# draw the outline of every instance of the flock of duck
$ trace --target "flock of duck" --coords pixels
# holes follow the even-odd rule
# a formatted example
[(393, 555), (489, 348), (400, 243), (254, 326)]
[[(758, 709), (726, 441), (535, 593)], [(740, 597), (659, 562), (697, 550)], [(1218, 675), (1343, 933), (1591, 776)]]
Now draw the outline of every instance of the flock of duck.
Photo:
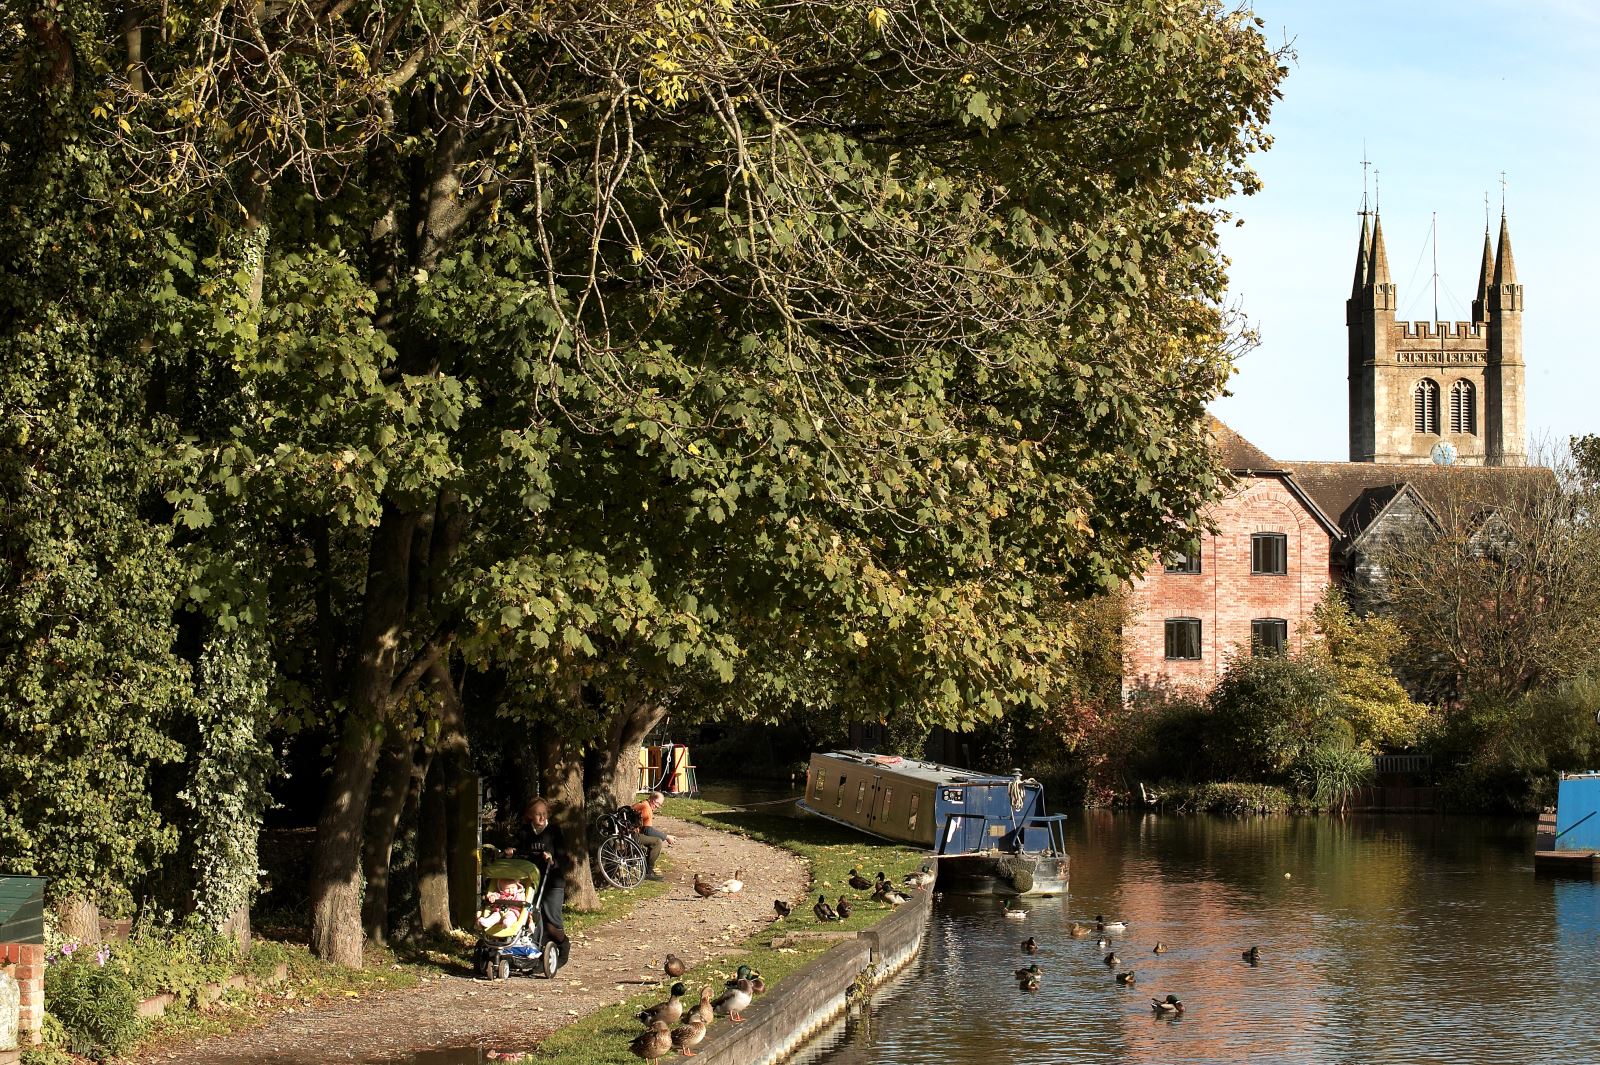
[[(688, 969), (683, 959), (669, 953), (662, 968), (667, 977), (674, 980), (667, 1000), (640, 1011), (636, 1016), (646, 1029), (630, 1043), (630, 1052), (649, 1062), (675, 1052), (692, 1057), (716, 1016), (725, 1016), (733, 1023), (743, 1022), (742, 1011), (767, 987), (762, 976), (746, 965), (740, 965), (734, 975), (725, 981), (722, 993), (714, 998), (711, 985), (702, 986), (698, 1004), (686, 1008), (682, 1000), (689, 990), (679, 979)], [(852, 867), (848, 885), (858, 891), (870, 891), (873, 900), (894, 908), (905, 903), (910, 897), (892, 885), (881, 870), (871, 882)], [(818, 921), (824, 923), (850, 919), (856, 899), (842, 893), (836, 905), (828, 903), (826, 895), (819, 895), (813, 911)], [(693, 886), (697, 895), (707, 898), (740, 892), (743, 886), (741, 869), (729, 880), (718, 882), (696, 873)], [(925, 889), (933, 884), (936, 875), (925, 869), (904, 876), (905, 888)], [(780, 899), (773, 903), (778, 919), (788, 918), (794, 910), (792, 904)]]
[[(1128, 927), (1125, 921), (1106, 920), (1103, 915), (1096, 915), (1093, 926), (1075, 921), (1068, 926), (1068, 934), (1074, 938), (1085, 938), (1098, 932), (1097, 948), (1105, 952), (1102, 958), (1104, 965), (1113, 972), (1115, 982), (1123, 987), (1137, 985), (1137, 972), (1126, 967), (1108, 936), (1126, 934)], [(1014, 970), (1020, 991), (1034, 992), (1040, 989), (1043, 970), (1035, 961), (1026, 967)], [(1184, 1013), (1184, 1005), (1176, 994), (1168, 994), (1164, 998), (1152, 997), (1151, 1011), (1159, 1016), (1176, 1017)], [(1241, 952), (1242, 960), (1253, 966), (1261, 964), (1260, 946), (1252, 946)], [(1020, 942), (1023, 954), (1036, 955), (1040, 947), (1032, 935)], [(1006, 916), (1020, 920), (1027, 916), (1027, 910), (1012, 908), (1007, 901)], [(1159, 956), (1169, 949), (1164, 942), (1156, 941), (1151, 952)]]

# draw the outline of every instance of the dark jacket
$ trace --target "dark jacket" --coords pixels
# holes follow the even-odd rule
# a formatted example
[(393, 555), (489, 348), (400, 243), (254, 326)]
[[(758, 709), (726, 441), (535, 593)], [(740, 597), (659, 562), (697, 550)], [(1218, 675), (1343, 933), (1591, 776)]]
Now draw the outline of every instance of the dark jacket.
[(534, 862), (543, 871), (547, 871), (553, 861), (555, 871), (563, 876), (571, 870), (571, 856), (561, 832), (552, 819), (541, 832), (535, 831), (531, 822), (525, 820), (519, 823), (513, 841), (517, 856)]

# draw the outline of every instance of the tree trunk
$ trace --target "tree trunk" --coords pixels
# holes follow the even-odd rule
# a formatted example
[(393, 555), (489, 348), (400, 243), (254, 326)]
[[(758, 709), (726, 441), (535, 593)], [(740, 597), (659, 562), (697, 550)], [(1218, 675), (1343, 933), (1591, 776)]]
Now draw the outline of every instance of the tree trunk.
[(369, 565), (362, 620), (353, 657), (349, 705), (321, 817), (312, 868), (310, 948), (318, 957), (358, 969), (362, 963), (361, 885), (360, 856), (368, 802), (379, 750), (377, 731), (390, 706), (406, 618), (407, 578), (416, 517), (387, 504), (369, 549)]
[(447, 803), (447, 771), (440, 757), (435, 756), (423, 786), (418, 820), (417, 851), (418, 901), (421, 928), (424, 933), (448, 933), (451, 927), (449, 900)]
[(541, 743), (544, 795), (551, 806), (552, 821), (559, 827), (574, 859), (566, 883), (566, 905), (580, 912), (596, 911), (600, 905), (592, 874), (581, 753), (546, 729)]
[(219, 927), (218, 931), (225, 936), (232, 938), (242, 952), (250, 948), (252, 935), (249, 903), (241, 906), (226, 918)]
[(101, 942), (98, 905), (92, 898), (85, 896), (68, 896), (57, 902), (54, 907), (61, 937), (66, 942), (75, 942), (85, 948), (97, 948)]
[(392, 731), (382, 749), (368, 812), (363, 848), (363, 864), (366, 886), (362, 907), (362, 925), (366, 935), (374, 944), (388, 943), (388, 923), (390, 867), (394, 841), (406, 800), (416, 772), (413, 742), (401, 729)]
[(639, 699), (627, 702), (613, 710), (603, 747), (599, 750), (596, 765), (596, 796), (610, 809), (632, 802), (637, 791), (638, 771), (638, 751), (644, 739), (666, 714), (665, 701)]

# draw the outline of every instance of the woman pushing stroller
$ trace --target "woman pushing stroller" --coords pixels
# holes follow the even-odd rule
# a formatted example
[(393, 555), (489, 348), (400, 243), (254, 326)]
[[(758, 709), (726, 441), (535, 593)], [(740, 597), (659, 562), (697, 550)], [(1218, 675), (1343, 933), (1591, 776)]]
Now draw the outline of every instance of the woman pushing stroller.
[(559, 828), (551, 821), (549, 804), (541, 798), (532, 801), (524, 808), (523, 817), (514, 835), (512, 846), (507, 848), (505, 855), (524, 858), (539, 867), (542, 882), (541, 903), (541, 916), (547, 941), (557, 945), (559, 966), (566, 966), (571, 945), (564, 931), (563, 911), (566, 875), (573, 867), (570, 853)]

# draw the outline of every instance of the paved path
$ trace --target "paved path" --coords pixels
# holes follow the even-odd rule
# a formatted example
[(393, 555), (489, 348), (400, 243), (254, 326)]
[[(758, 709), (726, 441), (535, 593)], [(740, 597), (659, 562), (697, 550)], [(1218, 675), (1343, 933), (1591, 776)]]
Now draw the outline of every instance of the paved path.
[[(266, 1062), (312, 1065), (328, 1062), (383, 1062), (434, 1049), (479, 1046), (524, 1049), (552, 1030), (604, 1006), (617, 1003), (662, 980), (661, 961), (671, 951), (692, 964), (721, 953), (773, 919), (773, 899), (798, 899), (808, 886), (806, 866), (792, 853), (759, 842), (659, 816), (658, 823), (678, 840), (669, 850), (671, 893), (639, 903), (629, 915), (575, 937), (571, 960), (553, 982), (535, 978), (493, 983), (447, 973), (437, 974), (420, 987), (323, 1002), (270, 1014), (262, 1027), (173, 1049), (155, 1048), (136, 1059), (142, 1065), (242, 1065)], [(746, 887), (738, 896), (700, 899), (690, 883), (697, 870), (719, 879), (730, 875), (740, 867)]]

